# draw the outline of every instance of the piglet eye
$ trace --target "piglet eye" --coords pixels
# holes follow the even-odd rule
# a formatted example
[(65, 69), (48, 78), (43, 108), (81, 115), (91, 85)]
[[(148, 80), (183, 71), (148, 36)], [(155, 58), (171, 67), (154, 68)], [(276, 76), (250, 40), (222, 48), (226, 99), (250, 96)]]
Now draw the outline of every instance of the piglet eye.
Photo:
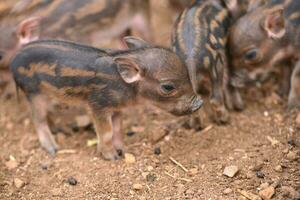
[(175, 91), (175, 87), (173, 85), (169, 84), (163, 84), (162, 86), (161, 84), (161, 89), (164, 94), (170, 94)]
[(245, 60), (250, 61), (255, 61), (257, 58), (258, 53), (256, 49), (252, 49), (248, 51), (247, 51), (244, 56)]

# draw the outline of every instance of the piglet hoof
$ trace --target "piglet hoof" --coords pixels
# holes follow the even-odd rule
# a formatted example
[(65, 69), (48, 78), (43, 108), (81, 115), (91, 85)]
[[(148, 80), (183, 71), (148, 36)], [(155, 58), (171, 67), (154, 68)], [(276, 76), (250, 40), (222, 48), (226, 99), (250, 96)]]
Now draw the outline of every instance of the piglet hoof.
[(49, 141), (47, 142), (42, 142), (41, 145), (51, 156), (55, 156), (57, 151), (58, 151), (58, 147), (56, 143), (54, 141), (50, 142)]
[(58, 150), (58, 149), (57, 145), (50, 145), (52, 146), (48, 145), (50, 146), (45, 147), (47, 146), (43, 146), (46, 151), (52, 156), (55, 156)]
[(300, 103), (290, 102), (289, 102), (287, 106), (288, 111), (289, 110), (300, 109)]
[(220, 110), (216, 112), (215, 119), (216, 123), (219, 124), (225, 124), (229, 123), (230, 119), (228, 111), (224, 109), (225, 110)]
[(57, 152), (57, 148), (53, 148), (47, 151), (49, 152), (51, 156), (55, 156)]
[(245, 106), (243, 101), (240, 97), (239, 99), (235, 99), (234, 103), (234, 107), (236, 111), (240, 111), (244, 110)]
[(209, 103), (211, 103), (213, 112), (213, 120), (218, 124), (225, 124), (229, 123), (230, 119), (229, 113), (225, 107), (226, 106), (220, 105), (219, 105), (214, 101), (213, 100)]
[(105, 160), (112, 160), (112, 161), (121, 159), (123, 155), (123, 151), (121, 150), (117, 150), (113, 148), (114, 149), (103, 149), (101, 150), (102, 156), (103, 156)]
[(189, 121), (189, 124), (190, 128), (191, 128), (197, 131), (202, 130), (205, 126), (204, 120), (202, 116), (195, 116), (195, 115), (191, 117)]

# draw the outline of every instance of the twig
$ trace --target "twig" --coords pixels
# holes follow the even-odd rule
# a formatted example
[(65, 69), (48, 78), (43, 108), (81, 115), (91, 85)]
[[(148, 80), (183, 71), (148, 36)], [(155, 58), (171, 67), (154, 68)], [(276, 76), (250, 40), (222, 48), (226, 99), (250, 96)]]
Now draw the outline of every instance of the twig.
[(146, 186), (149, 192), (151, 191), (151, 189), (148, 184)]
[(210, 125), (208, 126), (202, 130), (201, 129), (200, 134), (206, 133), (207, 132), (213, 128), (213, 125)]
[(187, 182), (192, 182), (192, 180), (185, 178), (176, 178), (179, 180)]
[(180, 163), (173, 158), (171, 157), (169, 157), (169, 158), (172, 162), (180, 167), (183, 171), (188, 172), (188, 169), (186, 168)]
[(56, 153), (59, 154), (73, 154), (77, 153), (77, 151), (73, 149), (62, 149), (64, 150), (60, 150)]
[(170, 174), (166, 171), (164, 172), (167, 176), (171, 176), (169, 177), (176, 179), (176, 177)]
[(250, 200), (259, 200), (262, 199), (258, 196), (246, 191), (242, 190), (238, 190), (239, 193), (243, 196)]
[(181, 177), (177, 178), (173, 175), (172, 175), (166, 171), (164, 173), (168, 176), (174, 179), (183, 181), (188, 182), (192, 182), (192, 180), (185, 178), (179, 178)]

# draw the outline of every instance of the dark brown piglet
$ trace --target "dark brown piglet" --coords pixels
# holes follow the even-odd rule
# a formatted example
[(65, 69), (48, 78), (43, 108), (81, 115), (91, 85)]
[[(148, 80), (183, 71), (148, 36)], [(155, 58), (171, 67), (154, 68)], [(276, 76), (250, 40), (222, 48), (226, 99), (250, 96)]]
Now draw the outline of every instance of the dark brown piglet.
[(121, 111), (128, 106), (147, 101), (175, 115), (183, 115), (192, 113), (200, 108), (203, 102), (193, 92), (186, 68), (176, 54), (165, 48), (151, 46), (142, 40), (127, 36), (124, 40), (131, 49), (122, 51), (108, 51), (69, 42), (53, 40), (33, 42), (23, 47), (12, 61), (11, 68), (16, 84), (25, 94), (30, 102), (33, 113), (33, 121), (42, 147), (52, 154), (56, 153), (57, 147), (46, 120), (48, 109), (48, 99), (53, 98), (69, 104), (86, 105), (93, 120), (98, 139), (98, 149), (106, 159), (112, 160), (120, 158), (123, 152), (123, 145), (121, 129)]
[[(286, 77), (283, 85), (285, 90), (289, 90), (288, 84), (290, 81), (293, 68), (290, 65), (297, 62), (300, 57), (300, 1), (295, 0), (278, 1), (272, 1), (268, 4), (253, 11), (238, 20), (234, 27), (232, 29), (230, 39), (230, 46), (233, 63), (236, 69), (236, 74), (244, 74), (235, 82), (244, 82), (245, 85), (256, 81), (262, 77), (266, 77), (270, 72), (274, 71), (276, 66), (281, 66), (283, 70), (282, 76)], [(292, 78), (291, 85), (292, 87), (289, 93), (289, 107), (295, 107), (295, 102), (294, 97), (299, 95), (293, 93), (298, 90), (292, 88), (296, 85), (292, 82), (297, 78)], [(293, 69), (297, 71), (297, 68)]]
[[(205, 84), (210, 83), (211, 85), (210, 94), (210, 103), (213, 110), (214, 120), (218, 123), (227, 123), (229, 120), (229, 115), (225, 106), (225, 102), (229, 108), (243, 109), (243, 103), (237, 90), (232, 87), (230, 87), (228, 83), (229, 75), (226, 46), (227, 42), (227, 33), (230, 26), (231, 17), (225, 3), (220, 0), (204, 1), (206, 0), (198, 0), (188, 8), (184, 10), (175, 23), (172, 40), (173, 49), (185, 62), (187, 66), (194, 91), (201, 95), (205, 94)], [(231, 101), (231, 92), (233, 97), (236, 99)]]

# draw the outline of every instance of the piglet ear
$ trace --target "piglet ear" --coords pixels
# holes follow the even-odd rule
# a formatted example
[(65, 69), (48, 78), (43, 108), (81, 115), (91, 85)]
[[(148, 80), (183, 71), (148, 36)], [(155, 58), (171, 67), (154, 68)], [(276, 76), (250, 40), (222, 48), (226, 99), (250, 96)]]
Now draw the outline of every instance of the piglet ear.
[(282, 7), (280, 7), (276, 9), (269, 12), (264, 20), (264, 22), (263, 27), (269, 37), (274, 39), (278, 39), (282, 38), (285, 34), (286, 30), (285, 29), (285, 21)]
[(19, 45), (22, 46), (28, 43), (39, 39), (39, 32), (40, 18), (38, 17), (31, 17), (22, 21), (19, 25), (17, 29), (17, 36), (19, 41)]
[(133, 83), (138, 81), (141, 80), (142, 75), (141, 70), (137, 63), (131, 58), (125, 57), (117, 57), (113, 59), (117, 64), (117, 69), (123, 80), (127, 83)]
[(126, 36), (128, 37), (124, 37), (123, 39), (125, 43), (129, 49), (134, 49), (141, 48), (150, 47), (150, 45), (145, 41), (139, 38), (131, 36)]

